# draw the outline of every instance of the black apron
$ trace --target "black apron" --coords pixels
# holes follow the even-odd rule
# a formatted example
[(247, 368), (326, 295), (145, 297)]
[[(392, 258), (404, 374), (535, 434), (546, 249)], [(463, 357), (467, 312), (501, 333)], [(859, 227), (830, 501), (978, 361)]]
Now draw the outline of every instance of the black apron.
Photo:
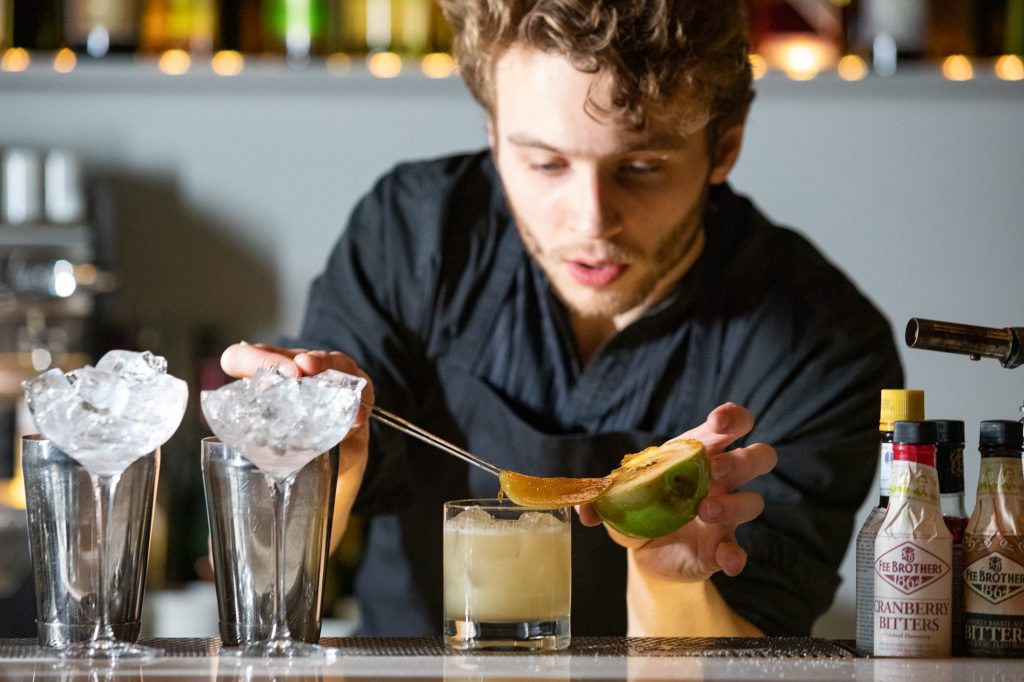
[[(503, 468), (533, 476), (602, 477), (617, 466), (623, 454), (635, 452), (675, 435), (628, 431), (593, 434), (552, 434), (537, 430), (518, 415), (494, 389), (478, 378), (475, 366), (486, 361), (485, 352), (501, 305), (506, 301), (517, 268), (526, 257), (514, 228), (506, 230), (493, 270), (463, 330), (454, 337), (436, 365), (437, 383), (421, 401), (424, 427)], [(496, 477), (411, 439), (407, 444), (406, 472), (409, 482), (407, 497), (399, 514), (374, 516), (370, 520), (366, 551), (355, 585), (363, 616), (359, 636), (419, 636), (440, 634), (443, 619), (442, 530), (442, 506), (445, 501), (472, 498), (494, 498), (500, 489)], [(572, 534), (572, 633), (579, 635), (626, 635), (626, 551), (611, 541), (602, 527), (586, 528), (574, 520)]]

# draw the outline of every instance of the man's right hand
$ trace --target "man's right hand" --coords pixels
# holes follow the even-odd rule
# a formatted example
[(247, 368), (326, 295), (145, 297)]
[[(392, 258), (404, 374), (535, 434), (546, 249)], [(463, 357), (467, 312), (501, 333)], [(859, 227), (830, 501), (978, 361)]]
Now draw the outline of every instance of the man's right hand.
[[(353, 359), (341, 352), (278, 347), (266, 344), (250, 344), (242, 342), (228, 347), (221, 356), (221, 368), (230, 376), (237, 378), (248, 378), (259, 369), (274, 366), (285, 376), (298, 377), (315, 375), (328, 369), (332, 369), (363, 378), (367, 381), (362, 393), (362, 403), (374, 405), (374, 386), (368, 375), (360, 369)], [(367, 408), (361, 408), (352, 427), (339, 446), (339, 475), (332, 528), (331, 551), (335, 548), (347, 524), (348, 518), (366, 468), (370, 432)]]
[[(295, 377), (312, 376), (329, 368), (366, 379), (367, 383), (362, 396), (363, 402), (372, 405), (374, 401), (374, 391), (372, 382), (367, 374), (361, 370), (354, 360), (342, 352), (279, 347), (260, 343), (252, 344), (242, 342), (229, 346), (221, 355), (221, 366), (225, 373), (236, 378), (249, 378), (259, 369), (274, 366), (285, 376)], [(367, 417), (366, 409), (361, 409), (353, 429), (360, 427)]]

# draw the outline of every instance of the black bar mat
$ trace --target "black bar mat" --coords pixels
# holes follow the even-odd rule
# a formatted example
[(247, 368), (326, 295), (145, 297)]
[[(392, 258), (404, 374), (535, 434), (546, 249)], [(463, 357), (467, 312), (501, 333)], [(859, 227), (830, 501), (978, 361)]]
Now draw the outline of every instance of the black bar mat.
[[(616, 637), (574, 637), (569, 649), (562, 652), (465, 652), (449, 650), (441, 637), (398, 638), (322, 638), (321, 644), (340, 648), (345, 656), (431, 656), (500, 655), (551, 655), (555, 653), (593, 657), (606, 656), (656, 657), (663, 656), (766, 658), (849, 659), (857, 657), (851, 650), (829, 640), (792, 637), (754, 638), (638, 638)], [(220, 640), (216, 638), (170, 638), (144, 639), (139, 642), (164, 650), (168, 656), (189, 658), (215, 656), (220, 649)], [(53, 656), (53, 651), (39, 647), (32, 639), (0, 639), (0, 658), (23, 659)]]

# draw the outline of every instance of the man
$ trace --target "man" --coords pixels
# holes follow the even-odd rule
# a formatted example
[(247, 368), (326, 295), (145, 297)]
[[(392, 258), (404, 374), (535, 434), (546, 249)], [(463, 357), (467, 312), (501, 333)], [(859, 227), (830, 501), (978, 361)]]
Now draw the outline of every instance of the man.
[[(689, 635), (804, 634), (832, 600), (855, 512), (869, 487), (874, 464), (878, 391), (902, 382), (889, 326), (850, 283), (797, 234), (773, 226), (724, 184), (740, 152), (751, 82), (743, 17), (738, 3), (454, 0), (445, 3), (463, 78), (488, 115), (489, 152), (398, 166), (361, 201), (311, 293), (299, 349), (240, 344), (224, 351), (223, 366), (239, 377), (269, 363), (303, 376), (331, 367), (372, 378), (365, 397), (506, 468), (530, 475), (601, 476), (616, 466), (622, 455), (665, 440), (704, 420), (690, 435), (704, 441), (712, 455), (713, 486), (697, 520), (671, 535), (644, 544), (592, 528), (574, 528), (573, 630), (579, 634)], [(374, 430), (365, 421), (345, 440), (336, 523), (342, 528), (351, 510), (370, 516), (366, 553), (356, 587), (363, 611), (362, 635), (436, 635), (441, 625), (441, 502), (495, 495), (495, 479), (397, 434)], [(585, 506), (579, 516), (589, 526), (599, 521)]]

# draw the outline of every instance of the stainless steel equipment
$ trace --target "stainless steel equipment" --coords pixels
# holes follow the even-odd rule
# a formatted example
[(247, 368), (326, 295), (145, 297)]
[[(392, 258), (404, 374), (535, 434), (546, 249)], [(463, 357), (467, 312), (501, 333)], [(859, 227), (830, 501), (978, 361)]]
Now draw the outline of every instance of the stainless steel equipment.
[[(1024, 365), (1024, 327), (995, 328), (916, 318), (910, 318), (905, 331), (905, 339), (908, 346), (914, 348), (941, 351), (967, 355), (972, 361), (978, 361), (983, 357), (998, 359), (1003, 367), (1012, 369)], [(1024, 402), (1021, 403), (1020, 412), (1024, 413)], [(1024, 415), (1020, 421), (1024, 423)]]
[(906, 342), (909, 347), (963, 354), (976, 361), (983, 357), (996, 358), (1005, 368), (1016, 368), (1024, 363), (1024, 327), (994, 328), (915, 318), (908, 320), (905, 335)]
[[(221, 639), (227, 647), (269, 639), (272, 620), (275, 571), (273, 549), (274, 516), (273, 493), (264, 474), (239, 452), (212, 437), (202, 441), (202, 466), (215, 574)], [(287, 511), (285, 554), (285, 579), (288, 626), (294, 639), (314, 643), (320, 639), (321, 611), (338, 467), (338, 453), (336, 448), (311, 461), (297, 473)]]
[[(72, 151), (18, 146), (0, 150), (0, 513), (9, 518), (24, 517), (19, 445), (21, 435), (34, 431), (23, 405), (20, 382), (54, 366), (67, 370), (87, 365), (96, 336), (98, 294), (112, 290), (113, 276), (106, 270), (113, 258), (112, 219), (103, 219), (105, 203), (95, 184), (87, 186), (80, 162)], [(20, 575), (21, 585), (0, 591), (0, 635), (30, 636), (35, 629), (33, 619), (31, 577), (27, 572)], [(0, 562), (0, 583), (19, 577), (9, 571), (28, 564), (28, 539), (23, 527), (20, 542), (3, 543), (4, 552), (13, 556), (11, 562)], [(14, 561), (15, 553), (21, 553), (21, 561)]]
[[(88, 472), (77, 462), (38, 434), (22, 438), (22, 464), (26, 487), (30, 545), (36, 592), (38, 640), (42, 645), (61, 648), (72, 642), (88, 640), (93, 633), (97, 619), (97, 581), (100, 574), (96, 549), (96, 534), (93, 490)], [(109, 614), (114, 633), (120, 639), (134, 642), (139, 638), (144, 588), (148, 561), (150, 532), (159, 466), (159, 450), (138, 459), (121, 474), (106, 521), (109, 530), (106, 551), (108, 585), (105, 592), (110, 601)]]

